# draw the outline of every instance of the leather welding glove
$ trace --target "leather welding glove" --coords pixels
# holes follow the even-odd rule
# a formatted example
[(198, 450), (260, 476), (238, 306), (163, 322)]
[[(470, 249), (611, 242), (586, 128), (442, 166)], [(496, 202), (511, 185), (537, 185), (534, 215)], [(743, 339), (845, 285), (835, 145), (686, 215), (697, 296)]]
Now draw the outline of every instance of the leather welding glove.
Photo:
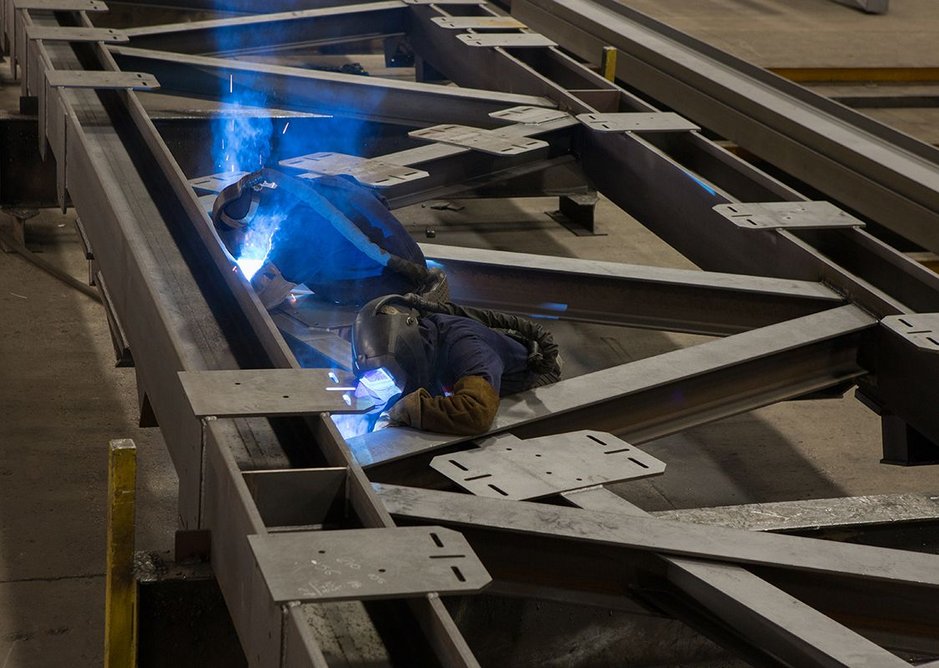
[(497, 412), (500, 401), (498, 394), (489, 382), (479, 376), (467, 376), (460, 379), (454, 386), (454, 393), (449, 396), (432, 396), (426, 389), (422, 388), (405, 396), (390, 409), (389, 416), (394, 423), (411, 426), (426, 431), (464, 435), (484, 433), (489, 429)]

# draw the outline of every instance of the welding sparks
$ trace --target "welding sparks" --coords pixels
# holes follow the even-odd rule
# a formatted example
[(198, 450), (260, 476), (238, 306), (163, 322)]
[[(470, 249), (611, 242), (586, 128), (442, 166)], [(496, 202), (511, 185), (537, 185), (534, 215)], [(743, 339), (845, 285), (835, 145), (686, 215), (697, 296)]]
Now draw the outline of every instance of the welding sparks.
[(233, 93), (233, 75), (230, 75), (229, 90), (229, 94)]
[(331, 386), (329, 387), (325, 387), (326, 391), (340, 391), (347, 392), (356, 390), (356, 387), (348, 386), (350, 387), (337, 386), (333, 387)]
[(290, 124), (289, 120), (285, 125), (283, 129), (282, 134), (286, 134)]

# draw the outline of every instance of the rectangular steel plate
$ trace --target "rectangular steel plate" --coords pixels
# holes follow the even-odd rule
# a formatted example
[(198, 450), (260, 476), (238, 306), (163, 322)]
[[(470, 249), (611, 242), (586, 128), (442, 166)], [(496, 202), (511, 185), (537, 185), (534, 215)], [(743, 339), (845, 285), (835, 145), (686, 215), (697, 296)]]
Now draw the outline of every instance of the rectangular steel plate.
[(882, 319), (881, 323), (888, 329), (906, 339), (911, 343), (921, 349), (931, 352), (939, 352), (939, 313), (923, 313), (919, 314), (909, 314), (888, 316)]
[(740, 227), (748, 229), (811, 228), (824, 229), (835, 228), (864, 227), (865, 223), (827, 201), (807, 201), (803, 202), (737, 203), (713, 206), (714, 210)]
[(485, 4), (485, 0), (403, 0), (404, 3), (410, 5), (480, 5)]
[(699, 126), (673, 112), (623, 112), (621, 113), (599, 113), (581, 114), (577, 116), (578, 120), (591, 130), (599, 132), (678, 132), (700, 130)]
[(375, 406), (371, 399), (355, 398), (353, 390), (355, 383), (353, 375), (348, 371), (320, 369), (258, 369), (253, 370), (223, 370), (179, 372), (179, 377), (195, 416), (200, 418), (209, 416), (226, 417), (279, 416), (311, 415), (324, 412), (339, 413), (362, 413)]
[(409, 136), (416, 138), (462, 147), (495, 155), (515, 155), (542, 148), (548, 147), (548, 143), (540, 140), (523, 137), (514, 137), (505, 135), (496, 130), (490, 130), (460, 125), (439, 125), (432, 127), (410, 132)]
[(131, 72), (99, 71), (59, 70), (47, 71), (46, 75), (49, 86), (56, 88), (124, 89), (154, 89), (159, 88), (159, 83), (153, 75), (147, 73)]
[(538, 125), (570, 117), (568, 113), (555, 109), (530, 106), (518, 106), (490, 113), (490, 117), (517, 123), (532, 125)]
[(197, 190), (219, 193), (226, 187), (236, 182), (248, 174), (248, 172), (242, 171), (236, 172), (224, 172), (217, 174), (196, 178), (189, 181), (191, 187)]
[(107, 3), (97, 0), (14, 0), (14, 8), (21, 10), (54, 11), (72, 11), (101, 12), (108, 11)]
[(26, 28), (27, 39), (36, 40), (71, 42), (94, 42), (123, 43), (129, 41), (129, 37), (116, 29), (100, 28), (64, 27), (31, 25)]
[(511, 16), (469, 16), (461, 17), (455, 16), (453, 17), (435, 17), (430, 20), (437, 25), (446, 29), (458, 29), (462, 30), (479, 29), (525, 29), (527, 26)]
[(339, 153), (321, 152), (283, 160), (279, 164), (283, 166), (326, 175), (351, 175), (363, 184), (379, 188), (388, 187), (430, 176), (427, 172), (412, 167), (396, 165), (377, 159), (371, 159)]
[(432, 461), (430, 466), (477, 496), (516, 500), (534, 499), (592, 486), (657, 475), (664, 472), (666, 464), (605, 432), (580, 431), (525, 440), (510, 435), (500, 436), (484, 441), (480, 449), (437, 456)]
[(462, 33), (456, 37), (469, 46), (480, 47), (529, 48), (541, 48), (557, 46), (557, 43), (540, 34), (534, 33)]
[(458, 594), (476, 592), (489, 584), (491, 578), (464, 537), (455, 531), (439, 527), (403, 527), (271, 534), (247, 536), (249, 543), (275, 603), (295, 601), (308, 602), (414, 597), (433, 592)]

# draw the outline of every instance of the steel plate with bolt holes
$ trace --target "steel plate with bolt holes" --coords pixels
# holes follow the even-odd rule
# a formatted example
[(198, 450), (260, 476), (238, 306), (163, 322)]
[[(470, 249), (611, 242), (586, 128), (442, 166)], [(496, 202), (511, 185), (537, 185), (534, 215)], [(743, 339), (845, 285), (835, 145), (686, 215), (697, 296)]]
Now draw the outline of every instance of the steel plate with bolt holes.
[(566, 117), (570, 117), (569, 113), (555, 109), (530, 106), (518, 106), (490, 113), (490, 117), (517, 123), (532, 125), (538, 125), (561, 119)]
[(540, 34), (534, 33), (462, 33), (456, 37), (469, 46), (480, 47), (528, 48), (541, 48), (557, 46), (557, 43)]
[(115, 29), (45, 26), (31, 25), (26, 28), (27, 39), (47, 41), (80, 42), (95, 42), (120, 43), (129, 42), (129, 36)]
[(403, 527), (267, 534), (247, 536), (249, 543), (275, 603), (295, 601), (308, 602), (414, 597), (433, 592), (457, 594), (477, 592), (490, 583), (491, 577), (464, 537), (455, 531), (439, 527)]
[(433, 17), (431, 21), (442, 28), (467, 30), (470, 29), (522, 29), (528, 27), (516, 19), (509, 16), (466, 16), (464, 17)]
[(158, 81), (152, 74), (136, 72), (98, 71), (64, 70), (53, 70), (45, 72), (48, 86), (55, 88), (125, 89), (156, 89), (160, 87)]
[(525, 440), (509, 435), (498, 436), (483, 442), (480, 449), (437, 456), (430, 462), (433, 468), (475, 495), (514, 500), (528, 500), (592, 486), (662, 474), (666, 464), (606, 432), (579, 431)]
[(255, 370), (223, 370), (179, 372), (179, 377), (195, 416), (238, 417), (307, 415), (325, 412), (338, 413), (355, 413), (364, 412), (374, 407), (372, 400), (354, 397), (354, 376), (348, 371), (320, 369), (259, 369)]
[(495, 155), (515, 155), (542, 148), (549, 147), (548, 143), (540, 140), (523, 137), (514, 137), (501, 134), (497, 131), (459, 125), (440, 125), (410, 132), (409, 136), (430, 141), (462, 147)]
[(924, 314), (916, 314), (888, 316), (882, 319), (881, 323), (890, 330), (905, 338), (919, 348), (932, 352), (939, 352), (939, 313), (926, 313)]
[(249, 173), (245, 171), (239, 171), (235, 172), (224, 172), (208, 176), (195, 178), (189, 181), (191, 187), (197, 190), (206, 191), (214, 193), (218, 193), (228, 186), (238, 181)]
[(826, 201), (806, 201), (800, 202), (738, 203), (717, 205), (713, 207), (716, 212), (743, 228), (748, 229), (812, 228), (821, 229), (851, 227), (864, 227), (865, 223)]
[(363, 184), (375, 187), (388, 187), (430, 176), (427, 172), (411, 167), (393, 164), (377, 159), (371, 159), (339, 153), (321, 152), (279, 161), (281, 166), (312, 172), (316, 175), (351, 175)]
[(577, 119), (589, 129), (599, 132), (680, 132), (697, 130), (701, 128), (678, 114), (671, 112), (624, 112), (622, 113), (591, 113), (578, 115)]

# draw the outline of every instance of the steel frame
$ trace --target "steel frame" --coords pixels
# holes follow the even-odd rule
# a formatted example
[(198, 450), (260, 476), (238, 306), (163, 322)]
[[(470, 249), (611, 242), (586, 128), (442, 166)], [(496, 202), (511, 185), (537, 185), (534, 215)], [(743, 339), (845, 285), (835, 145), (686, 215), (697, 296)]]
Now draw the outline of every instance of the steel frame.
[[(2, 37), (20, 66), (24, 98), (38, 97), (43, 112), (38, 144), (55, 160), (58, 199), (79, 213), (114, 312), (133, 353), (143, 415), (159, 423), (179, 477), (179, 524), (211, 533), (211, 562), (249, 663), (261, 666), (326, 666), (329, 659), (309, 620), (310, 605), (274, 603), (246, 539), (305, 523), (270, 510), (257, 495), (260, 468), (283, 508), (299, 507), (318, 493), (330, 506), (338, 468), (346, 501), (339, 527), (392, 527), (397, 520), (458, 525), (497, 579), (493, 590), (623, 608), (640, 604), (684, 620), (742, 655), (775, 665), (849, 665), (863, 659), (889, 665), (900, 660), (855, 632), (876, 638), (887, 647), (936, 653), (936, 556), (683, 524), (648, 516), (603, 492), (562, 497), (582, 509), (496, 501), (402, 486), (371, 487), (370, 478), (414, 484), (426, 473), (429, 454), (468, 446), (470, 440), (392, 429), (345, 442), (326, 413), (294, 418), (197, 419), (189, 405), (177, 372), (300, 366), (281, 334), (221, 245), (186, 173), (132, 89), (74, 87), (49, 85), (49, 72), (65, 70), (135, 71), (154, 74), (166, 92), (217, 99), (225, 81), (245, 76), (276, 108), (354, 117), (380, 128), (462, 123), (546, 141), (549, 148), (508, 159), (436, 144), (387, 150), (381, 158), (398, 165), (420, 165), (431, 177), (389, 189), (395, 207), (438, 196), (502, 189), (503, 195), (595, 188), (706, 270), (693, 272), (428, 246), (424, 250), (447, 269), (457, 299), (537, 315), (551, 315), (544, 302), (567, 304), (566, 319), (716, 335), (712, 342), (560, 382), (504, 401), (493, 429), (523, 436), (587, 427), (611, 430), (639, 442), (778, 401), (857, 386), (897, 433), (931, 453), (939, 439), (939, 420), (934, 413), (937, 358), (877, 322), (885, 316), (938, 310), (939, 279), (866, 230), (742, 230), (713, 211), (715, 205), (739, 201), (801, 201), (807, 198), (691, 130), (659, 135), (590, 133), (572, 115), (622, 111), (656, 112), (651, 103), (595, 74), (568, 53), (588, 59), (609, 42), (626, 54), (619, 76), (627, 85), (717, 131), (725, 128), (699, 100), (711, 84), (732, 91), (741, 81), (710, 79), (701, 59), (716, 52), (603, 0), (514, 0), (512, 13), (564, 46), (517, 49), (472, 47), (431, 19), (451, 15), (498, 16), (489, 4), (303, 2), (303, 10), (251, 16), (252, 3), (227, 0), (220, 6), (248, 16), (127, 30), (129, 46), (24, 39), (30, 26), (94, 27), (81, 5), (62, 0), (32, 5), (4, 1)], [(878, 149), (829, 195), (886, 227), (899, 210), (897, 231), (929, 246), (939, 193), (928, 149), (837, 109), (843, 131), (877, 136)], [(431, 594), (378, 606), (360, 602), (323, 613), (333, 626), (353, 618), (378, 630), (383, 659), (401, 664), (479, 665), (439, 596)], [(384, 81), (231, 59), (263, 49), (310, 48), (377, 38), (393, 44), (404, 37), (415, 50), (419, 82)], [(842, 170), (821, 152), (819, 102), (789, 88), (807, 131), (784, 140), (796, 163), (811, 155), (813, 168)], [(682, 83), (678, 99), (651, 72), (674, 50), (649, 48), (667, 39), (683, 42), (684, 55), (697, 58), (697, 81)], [(544, 125), (504, 124), (488, 114), (517, 104), (560, 108), (570, 116)], [(772, 131), (756, 132), (767, 106), (733, 112), (752, 140), (776, 156)], [(848, 185), (861, 181), (890, 204), (866, 208)], [(223, 34), (248, 41), (231, 53), (213, 53), (204, 46)], [(756, 77), (755, 70), (719, 54), (725, 74)], [(893, 163), (902, 151), (919, 165), (914, 175)], [(273, 0), (265, 8), (275, 13), (295, 4)], [(218, 9), (218, 3), (186, 2), (188, 8)], [(912, 455), (893, 441), (891, 453)]]

